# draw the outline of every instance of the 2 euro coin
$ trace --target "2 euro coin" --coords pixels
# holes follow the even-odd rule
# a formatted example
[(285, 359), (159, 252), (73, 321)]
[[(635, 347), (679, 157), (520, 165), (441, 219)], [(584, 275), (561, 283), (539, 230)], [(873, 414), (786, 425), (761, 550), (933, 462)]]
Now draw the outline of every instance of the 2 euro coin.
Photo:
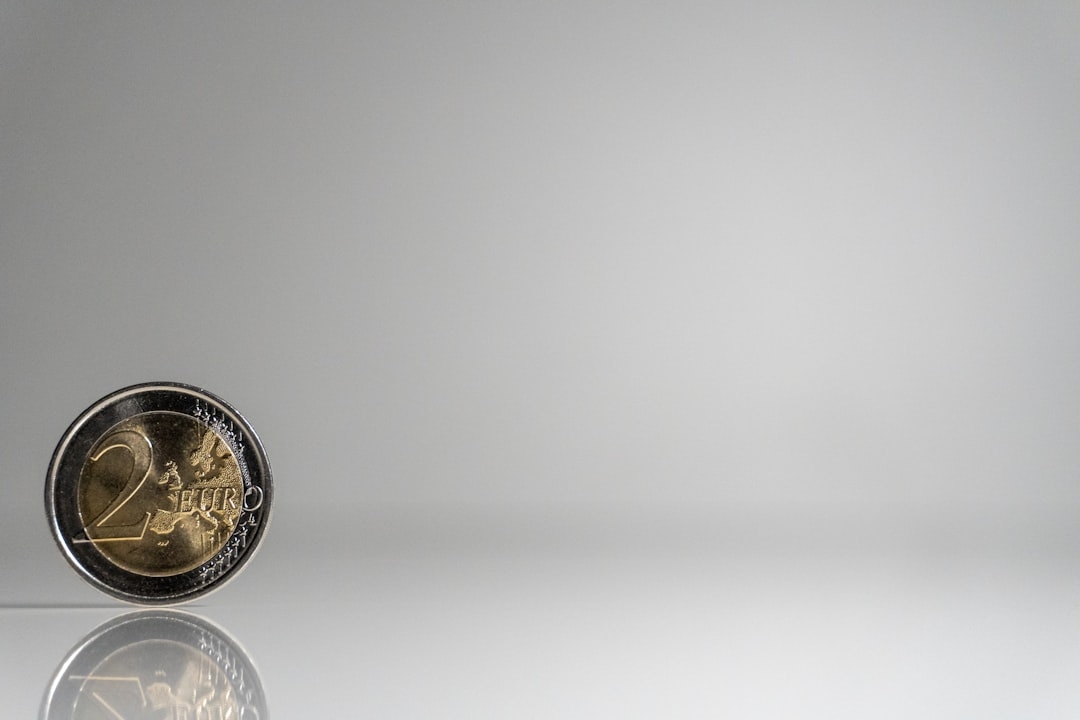
[(62, 437), (50, 462), (45, 491), (46, 512), (52, 533), (65, 558), (82, 577), (102, 591), (123, 600), (145, 604), (179, 603), (206, 594), (236, 575), (252, 557), (268, 525), (272, 496), (271, 470), (262, 446), (248, 422), (232, 407), (206, 390), (177, 383), (149, 383), (128, 387), (106, 396), (79, 415)]

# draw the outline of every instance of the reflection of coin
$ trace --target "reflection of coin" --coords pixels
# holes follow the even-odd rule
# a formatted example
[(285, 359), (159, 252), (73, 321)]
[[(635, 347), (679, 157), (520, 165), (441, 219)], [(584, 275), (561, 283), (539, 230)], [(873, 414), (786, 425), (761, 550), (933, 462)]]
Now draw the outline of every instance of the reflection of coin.
[(163, 718), (258, 720), (268, 717), (263, 691), (253, 664), (236, 641), (204, 619), (189, 614), (172, 611), (144, 611), (122, 616), (104, 624), (73, 648), (56, 673), (45, 695), (40, 716), (44, 720), (116, 720), (155, 720)]
[(66, 558), (91, 584), (118, 598), (141, 603), (173, 603), (190, 599), (215, 588), (238, 571), (253, 554), (269, 519), (272, 489), (269, 465), (256, 435), (236, 410), (204, 390), (171, 383), (153, 383), (126, 388), (104, 398), (80, 415), (60, 440), (48, 472), (45, 502), (51, 529)]

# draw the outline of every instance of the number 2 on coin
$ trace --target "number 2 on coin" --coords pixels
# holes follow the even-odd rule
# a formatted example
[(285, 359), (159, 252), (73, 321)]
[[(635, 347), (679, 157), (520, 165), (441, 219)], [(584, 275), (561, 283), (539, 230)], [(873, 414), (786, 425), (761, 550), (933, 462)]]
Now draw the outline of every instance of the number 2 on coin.
[(137, 431), (126, 429), (105, 435), (97, 444), (100, 449), (89, 456), (89, 462), (96, 462), (107, 453), (125, 449), (133, 456), (133, 463), (127, 482), (122, 490), (98, 516), (85, 525), (84, 531), (73, 538), (73, 542), (108, 542), (140, 540), (144, 536), (151, 517), (151, 512), (145, 512), (145, 518), (134, 524), (120, 525), (109, 522), (138, 492), (150, 476), (153, 454), (152, 445), (148, 437)]

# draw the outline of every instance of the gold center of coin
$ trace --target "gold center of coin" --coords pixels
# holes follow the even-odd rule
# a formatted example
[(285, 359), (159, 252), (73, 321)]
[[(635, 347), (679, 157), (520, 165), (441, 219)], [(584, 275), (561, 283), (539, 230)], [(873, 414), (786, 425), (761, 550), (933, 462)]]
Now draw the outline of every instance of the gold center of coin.
[(167, 576), (187, 572), (206, 562), (222, 548), (235, 528), (243, 506), (243, 482), (238, 463), (229, 445), (213, 429), (189, 416), (171, 412), (149, 412), (131, 417), (107, 430), (92, 447), (81, 472), (78, 489), (78, 507), (87, 542), (92, 542), (110, 561), (131, 572), (151, 576)]

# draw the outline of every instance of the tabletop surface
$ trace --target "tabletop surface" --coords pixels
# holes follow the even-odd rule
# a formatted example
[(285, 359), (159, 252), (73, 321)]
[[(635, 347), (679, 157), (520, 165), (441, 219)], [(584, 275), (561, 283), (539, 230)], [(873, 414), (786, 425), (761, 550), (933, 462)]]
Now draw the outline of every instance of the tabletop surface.
[[(730, 519), (721, 526), (659, 519), (471, 518), (467, 521), (406, 513), (369, 519), (354, 534), (298, 532), (286, 518), (249, 568), (226, 587), (178, 610), (202, 619), (235, 641), (263, 687), (262, 717), (413, 716), (708, 717), (795, 718), (923, 717), (1066, 718), (1080, 710), (1080, 625), (1076, 611), (1080, 597), (1079, 539), (1073, 529), (956, 527), (927, 521), (873, 531), (853, 523), (814, 527)], [(86, 587), (58, 560), (31, 571), (51, 593), (30, 595), (6, 584), (0, 610), (0, 689), (11, 717), (33, 717), (46, 702), (68, 657), (95, 629), (120, 616), (157, 613), (120, 605)]]

